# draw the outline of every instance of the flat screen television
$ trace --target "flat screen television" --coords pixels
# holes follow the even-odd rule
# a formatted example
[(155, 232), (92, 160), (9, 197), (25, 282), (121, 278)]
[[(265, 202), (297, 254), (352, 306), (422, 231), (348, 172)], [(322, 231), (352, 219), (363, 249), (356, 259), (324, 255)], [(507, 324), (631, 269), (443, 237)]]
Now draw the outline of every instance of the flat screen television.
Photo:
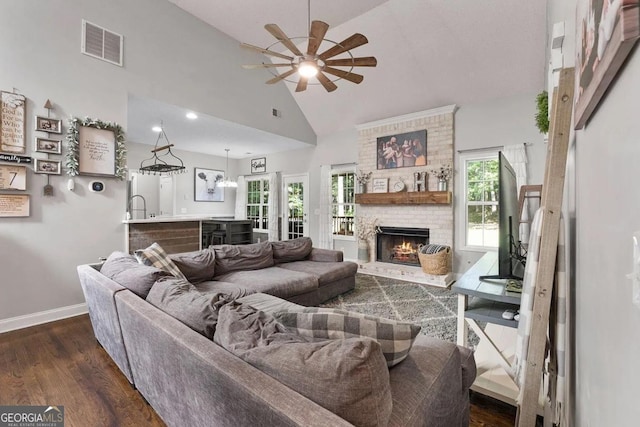
[(514, 279), (521, 280), (523, 271), (524, 260), (522, 253), (519, 235), (519, 225), (520, 223), (517, 178), (514, 170), (505, 157), (502, 152), (499, 152), (498, 159), (499, 165), (498, 216), (499, 224), (498, 271), (498, 275), (481, 276), (480, 280), (489, 279)]

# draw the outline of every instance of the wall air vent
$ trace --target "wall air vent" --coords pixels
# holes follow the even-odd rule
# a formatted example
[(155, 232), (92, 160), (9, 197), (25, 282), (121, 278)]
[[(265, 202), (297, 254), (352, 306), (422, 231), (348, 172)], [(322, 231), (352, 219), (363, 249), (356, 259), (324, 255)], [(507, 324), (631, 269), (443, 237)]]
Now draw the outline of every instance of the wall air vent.
[(122, 60), (123, 56), (123, 37), (116, 33), (110, 31), (83, 19), (82, 24), (82, 37), (81, 52), (85, 54), (105, 61), (116, 65), (123, 66)]

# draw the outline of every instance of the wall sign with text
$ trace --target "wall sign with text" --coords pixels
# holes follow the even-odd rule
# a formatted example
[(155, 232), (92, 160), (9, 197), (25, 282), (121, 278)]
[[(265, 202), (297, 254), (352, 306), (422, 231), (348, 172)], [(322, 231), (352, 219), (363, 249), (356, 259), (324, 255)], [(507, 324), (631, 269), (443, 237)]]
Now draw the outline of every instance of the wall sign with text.
[(25, 133), (25, 110), (26, 98), (22, 95), (4, 91), (0, 91), (0, 151), (8, 153), (24, 154), (26, 152)]

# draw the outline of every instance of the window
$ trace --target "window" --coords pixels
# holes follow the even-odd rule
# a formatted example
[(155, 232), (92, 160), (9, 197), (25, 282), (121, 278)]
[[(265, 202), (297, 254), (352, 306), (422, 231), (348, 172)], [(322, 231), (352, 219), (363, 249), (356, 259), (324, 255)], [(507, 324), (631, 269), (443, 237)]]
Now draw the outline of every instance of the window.
[(498, 161), (496, 153), (480, 155), (461, 156), (463, 174), (464, 178), (464, 226), (464, 246), (468, 248), (497, 248), (499, 240), (498, 231), (499, 227), (498, 210)]
[(246, 216), (248, 220), (252, 220), (254, 231), (262, 231), (267, 232), (269, 223), (268, 211), (269, 191), (269, 183), (268, 179), (258, 179), (254, 180), (247, 180), (247, 197)]
[(355, 210), (355, 174), (352, 166), (347, 169), (334, 169), (332, 172), (332, 183), (331, 187), (332, 195), (332, 228), (334, 236), (354, 236)]

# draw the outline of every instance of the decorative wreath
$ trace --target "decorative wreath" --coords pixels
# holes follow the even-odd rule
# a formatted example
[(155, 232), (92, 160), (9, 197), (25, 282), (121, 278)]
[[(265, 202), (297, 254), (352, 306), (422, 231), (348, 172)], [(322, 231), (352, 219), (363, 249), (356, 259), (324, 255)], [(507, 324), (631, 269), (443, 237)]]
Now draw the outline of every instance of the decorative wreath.
[(66, 137), (67, 148), (66, 159), (66, 163), (67, 175), (74, 176), (79, 175), (79, 146), (79, 128), (83, 126), (109, 130), (114, 132), (116, 144), (115, 145), (115, 177), (123, 180), (126, 176), (126, 154), (125, 137), (122, 128), (119, 124), (110, 122), (104, 122), (98, 119), (92, 119), (88, 117), (82, 119), (72, 116), (69, 120), (69, 125)]

